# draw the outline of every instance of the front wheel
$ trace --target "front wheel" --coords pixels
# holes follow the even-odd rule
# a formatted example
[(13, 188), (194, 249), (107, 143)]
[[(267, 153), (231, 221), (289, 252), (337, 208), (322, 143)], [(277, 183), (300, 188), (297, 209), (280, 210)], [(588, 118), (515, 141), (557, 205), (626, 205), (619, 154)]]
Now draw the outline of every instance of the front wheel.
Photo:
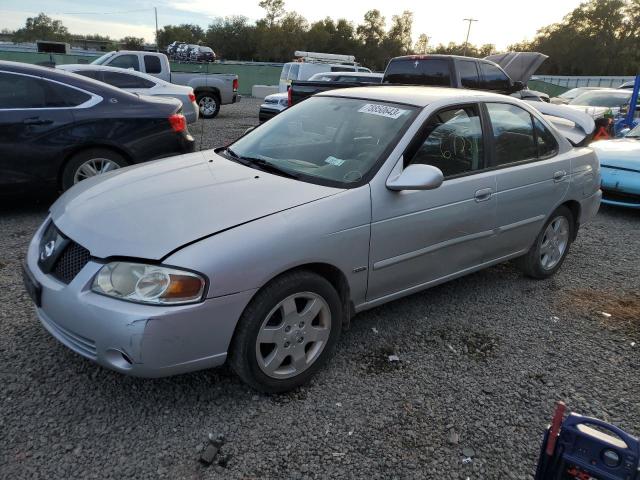
[(215, 117), (218, 115), (220, 108), (220, 100), (215, 94), (209, 93), (200, 93), (197, 97), (197, 103), (199, 107), (200, 112), (200, 116), (206, 119), (210, 119)]
[(232, 342), (229, 361), (231, 367), (242, 380), (255, 389), (268, 393), (288, 391), (305, 383), (330, 357), (338, 340), (342, 326), (342, 308), (340, 298), (333, 286), (324, 278), (311, 272), (298, 271), (277, 278), (261, 290), (248, 305), (240, 319)]
[(574, 237), (574, 230), (575, 226), (572, 212), (564, 205), (555, 210), (545, 224), (528, 253), (517, 259), (517, 264), (524, 274), (532, 278), (541, 279), (550, 277), (560, 268), (566, 257), (570, 247), (571, 242)]

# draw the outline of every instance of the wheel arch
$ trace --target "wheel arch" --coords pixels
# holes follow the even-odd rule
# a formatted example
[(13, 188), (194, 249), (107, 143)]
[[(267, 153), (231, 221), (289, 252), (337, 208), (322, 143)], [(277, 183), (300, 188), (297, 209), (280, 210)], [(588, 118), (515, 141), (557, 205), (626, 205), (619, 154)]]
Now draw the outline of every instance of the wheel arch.
[(218, 88), (210, 86), (205, 86), (201, 87), (195, 87), (194, 90), (194, 95), (198, 96), (203, 93), (207, 93), (215, 95), (218, 98), (219, 102), (221, 98), (220, 91)]
[(130, 166), (134, 163), (132, 156), (125, 150), (117, 146), (106, 144), (86, 144), (84, 145), (80, 145), (73, 148), (66, 153), (57, 173), (57, 184), (60, 189), (62, 186), (62, 179), (64, 170), (71, 159), (76, 155), (86, 150), (101, 149), (110, 150), (122, 156)]
[(579, 202), (575, 200), (568, 200), (559, 206), (565, 206), (572, 212), (574, 225), (571, 241), (573, 242), (577, 237), (578, 230), (580, 225), (579, 221), (581, 212), (581, 206)]

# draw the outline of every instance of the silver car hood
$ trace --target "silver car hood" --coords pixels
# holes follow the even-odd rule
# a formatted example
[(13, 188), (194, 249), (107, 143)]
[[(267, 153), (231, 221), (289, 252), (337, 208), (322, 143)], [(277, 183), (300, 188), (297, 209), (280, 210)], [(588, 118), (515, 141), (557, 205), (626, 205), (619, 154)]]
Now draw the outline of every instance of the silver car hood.
[(538, 68), (549, 56), (536, 52), (507, 52), (488, 56), (484, 59), (492, 61), (501, 67), (513, 81), (520, 81), (526, 84)]
[(66, 235), (89, 250), (94, 257), (125, 256), (158, 260), (188, 243), (257, 219), (338, 193), (340, 189), (311, 184), (253, 169), (228, 160), (210, 150), (180, 156), (125, 168), (80, 182), (60, 197), (51, 208), (52, 221)]

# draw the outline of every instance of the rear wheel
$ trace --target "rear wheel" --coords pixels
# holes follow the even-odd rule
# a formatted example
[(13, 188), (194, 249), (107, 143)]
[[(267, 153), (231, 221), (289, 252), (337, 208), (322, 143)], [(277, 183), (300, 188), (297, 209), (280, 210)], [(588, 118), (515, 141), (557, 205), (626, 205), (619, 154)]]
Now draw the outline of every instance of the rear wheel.
[(574, 237), (574, 231), (575, 226), (572, 212), (564, 205), (555, 210), (543, 227), (534, 244), (526, 255), (517, 259), (518, 266), (526, 275), (533, 278), (542, 279), (550, 277), (560, 268), (566, 257), (570, 247), (571, 242)]
[(119, 154), (111, 150), (99, 148), (95, 148), (82, 151), (74, 155), (67, 163), (64, 168), (62, 175), (62, 189), (66, 190), (75, 184), (88, 178), (120, 168), (124, 167), (128, 165), (127, 161)]
[(255, 389), (269, 393), (288, 391), (306, 382), (330, 357), (338, 340), (342, 326), (342, 310), (340, 298), (333, 286), (324, 278), (311, 272), (298, 271), (277, 278), (260, 291), (248, 305), (239, 322), (232, 342), (229, 361), (232, 368), (241, 379)]
[(197, 96), (197, 101), (200, 111), (200, 116), (206, 119), (210, 119), (215, 117), (218, 115), (220, 108), (220, 100), (218, 96), (212, 93), (205, 92), (207, 93), (199, 93)]

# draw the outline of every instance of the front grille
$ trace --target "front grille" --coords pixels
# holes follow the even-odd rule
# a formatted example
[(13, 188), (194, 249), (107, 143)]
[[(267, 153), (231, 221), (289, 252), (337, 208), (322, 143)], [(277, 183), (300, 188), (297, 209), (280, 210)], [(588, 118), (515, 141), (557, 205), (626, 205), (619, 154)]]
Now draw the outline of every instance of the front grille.
[(615, 191), (606, 189), (602, 189), (603, 195), (603, 199), (612, 201), (632, 204), (636, 204), (640, 205), (640, 195), (636, 194), (622, 192), (620, 191)]
[(90, 259), (90, 252), (86, 249), (75, 242), (71, 241), (60, 256), (55, 265), (51, 273), (57, 279), (66, 284), (70, 283)]

